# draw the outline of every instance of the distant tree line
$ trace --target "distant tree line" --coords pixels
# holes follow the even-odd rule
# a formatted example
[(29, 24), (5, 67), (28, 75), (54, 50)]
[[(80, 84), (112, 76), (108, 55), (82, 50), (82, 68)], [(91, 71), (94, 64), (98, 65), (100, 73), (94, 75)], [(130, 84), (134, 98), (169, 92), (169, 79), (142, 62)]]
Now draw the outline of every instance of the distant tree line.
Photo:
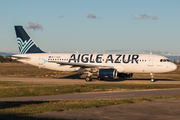
[(17, 61), (10, 58), (11, 57), (6, 57), (0, 56), (0, 63), (9, 62), (17, 62)]

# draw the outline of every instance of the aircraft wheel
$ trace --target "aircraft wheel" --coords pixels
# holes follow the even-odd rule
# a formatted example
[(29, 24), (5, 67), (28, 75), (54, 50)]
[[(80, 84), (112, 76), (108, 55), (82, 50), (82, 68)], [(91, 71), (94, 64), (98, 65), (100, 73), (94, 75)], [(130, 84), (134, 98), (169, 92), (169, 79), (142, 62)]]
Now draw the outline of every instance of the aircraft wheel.
[(151, 78), (151, 82), (155, 82), (154, 78), (154, 74), (152, 73), (150, 73)]
[(88, 76), (85, 78), (86, 82), (92, 81), (92, 78), (89, 76)]
[(105, 80), (102, 78), (98, 78), (100, 77), (96, 78), (101, 81), (101, 80)]
[(151, 82), (155, 82), (154, 79), (151, 79)]

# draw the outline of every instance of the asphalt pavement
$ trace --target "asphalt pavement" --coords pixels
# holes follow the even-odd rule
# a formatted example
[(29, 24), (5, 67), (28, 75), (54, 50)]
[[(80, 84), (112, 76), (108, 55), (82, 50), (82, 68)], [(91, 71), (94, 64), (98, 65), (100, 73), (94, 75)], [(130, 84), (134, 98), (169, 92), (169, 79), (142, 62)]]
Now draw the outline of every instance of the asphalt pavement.
[(171, 89), (164, 89), (146, 90), (133, 91), (117, 92), (108, 92), (90, 93), (73, 94), (57, 95), (41, 96), (23, 97), (18, 97), (4, 98), (0, 98), (0, 101), (54, 101), (65, 100), (82, 99), (104, 99), (121, 98), (129, 98), (146, 97), (162, 96), (179, 95), (180, 95), (180, 88), (175, 88)]
[(54, 78), (0, 78), (0, 81), (17, 81), (22, 83), (33, 84), (58, 84), (62, 85), (77, 84), (180, 84), (180, 81), (174, 80), (160, 79), (156, 79), (155, 78), (156, 82), (150, 82), (150, 79), (124, 79), (108, 80), (100, 81), (96, 79), (92, 79), (94, 80), (90, 82), (87, 82), (83, 79), (79, 79), (59, 78), (60, 79)]
[(56, 112), (44, 113), (32, 115), (29, 116), (40, 118), (60, 118), (67, 119), (86, 120), (91, 120), (89, 119), (98, 120), (180, 120), (180, 98), (176, 99), (160, 100), (159, 101), (145, 102), (128, 104), (118, 105), (109, 106), (96, 108), (91, 108), (76, 110), (64, 111)]

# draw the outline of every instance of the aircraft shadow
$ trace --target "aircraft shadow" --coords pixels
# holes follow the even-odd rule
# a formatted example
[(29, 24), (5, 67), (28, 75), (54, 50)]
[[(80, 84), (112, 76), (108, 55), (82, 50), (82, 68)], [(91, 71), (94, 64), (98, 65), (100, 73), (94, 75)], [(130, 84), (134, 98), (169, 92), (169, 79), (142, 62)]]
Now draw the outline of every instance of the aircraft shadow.
[[(120, 79), (108, 80), (110, 79), (104, 80), (101, 81), (112, 82), (126, 81), (134, 80), (143, 81), (149, 81), (152, 79), (150, 78), (136, 78), (132, 79), (131, 77), (131, 79), (123, 78), (118, 78)], [(157, 81), (176, 81), (178, 80), (166, 79), (157, 79), (159, 78), (155, 79), (155, 83)]]
[(58, 79), (63, 79), (61, 78), (66, 79), (84, 79), (82, 80), (86, 79), (81, 77), (83, 75), (79, 73), (76, 74), (70, 75), (63, 77), (58, 77)]
[[(140, 80), (145, 81), (147, 81), (145, 80), (149, 81), (152, 79), (150, 78), (119, 78), (115, 79), (105, 79), (100, 81), (113, 82), (125, 81), (132, 80), (137, 80), (142, 81)], [(56, 79), (79, 79), (84, 80), (85, 78), (83, 74), (77, 73), (78, 74), (69, 75), (65, 77), (60, 77)], [(155, 78), (155, 81), (176, 81), (178, 80), (169, 79), (165, 79)], [(91, 81), (94, 81), (98, 80), (97, 77), (93, 77), (93, 80)]]
[[(155, 78), (155, 81), (176, 81), (178, 80), (166, 79), (160, 79), (156, 78), (158, 79)], [(129, 80), (149, 80), (150, 82), (151, 78), (147, 79), (149, 78), (141, 78), (139, 79), (126, 79)]]

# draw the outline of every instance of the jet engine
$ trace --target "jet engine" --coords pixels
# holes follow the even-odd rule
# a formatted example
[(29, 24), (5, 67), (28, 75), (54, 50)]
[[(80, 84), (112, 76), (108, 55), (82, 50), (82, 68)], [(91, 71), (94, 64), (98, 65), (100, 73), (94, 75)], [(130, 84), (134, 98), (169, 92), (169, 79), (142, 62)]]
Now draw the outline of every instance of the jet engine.
[(133, 73), (118, 73), (117, 76), (121, 78), (129, 78), (133, 77)]
[(100, 79), (116, 79), (117, 75), (117, 70), (110, 68), (112, 69), (99, 69), (99, 70), (98, 74)]

